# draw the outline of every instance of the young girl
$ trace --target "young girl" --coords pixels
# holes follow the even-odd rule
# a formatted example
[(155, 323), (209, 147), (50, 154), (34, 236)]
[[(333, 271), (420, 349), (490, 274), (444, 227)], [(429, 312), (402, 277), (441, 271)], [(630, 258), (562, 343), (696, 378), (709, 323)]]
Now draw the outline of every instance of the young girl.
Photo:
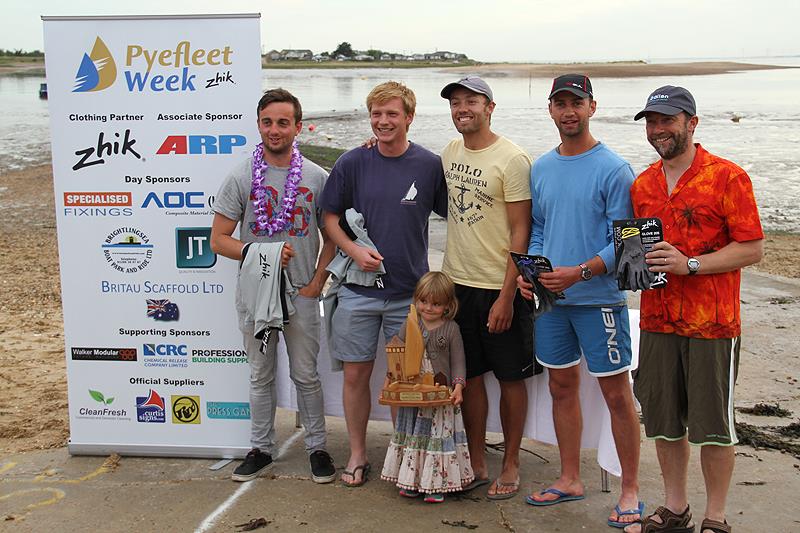
[[(453, 283), (447, 275), (441, 272), (429, 272), (420, 279), (414, 292), (414, 303), (419, 317), (425, 345), (422, 367), (423, 371), (432, 372), (438, 383), (452, 387), (451, 404), (435, 407), (400, 407), (396, 419), (395, 430), (386, 455), (381, 478), (396, 483), (402, 496), (415, 497), (424, 494), (424, 501), (430, 503), (444, 502), (444, 493), (460, 491), (474, 480), (460, 408), (465, 380), (465, 359), (462, 339), (457, 324), (452, 320), (458, 308)], [(399, 336), (405, 341), (405, 323)]]

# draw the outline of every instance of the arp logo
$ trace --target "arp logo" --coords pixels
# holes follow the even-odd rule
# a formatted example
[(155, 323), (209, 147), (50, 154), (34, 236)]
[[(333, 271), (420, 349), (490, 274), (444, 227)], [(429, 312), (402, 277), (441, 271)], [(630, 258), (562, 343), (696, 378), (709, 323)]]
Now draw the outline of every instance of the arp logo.
[[(195, 191), (186, 192), (178, 191), (170, 191), (162, 193), (149, 192), (141, 206), (143, 208), (147, 208), (153, 205), (161, 209), (195, 208), (199, 209), (207, 207), (204, 200), (205, 195), (203, 192)], [(209, 206), (213, 205), (213, 197), (209, 197)]]
[(212, 251), (210, 246), (211, 228), (207, 227), (194, 227), (192, 228), (176, 228), (176, 264), (177, 268), (197, 268), (206, 269), (214, 266), (218, 256)]
[(98, 36), (90, 53), (84, 54), (75, 77), (75, 85), (72, 92), (95, 92), (103, 90), (111, 86), (116, 79), (117, 69), (113, 57), (102, 39)]
[(157, 155), (167, 155), (171, 154), (184, 155), (205, 155), (228, 154), (233, 153), (233, 148), (246, 145), (246, 137), (242, 135), (169, 135), (156, 152)]
[(200, 396), (176, 396), (171, 396), (172, 412), (172, 422), (176, 424), (201, 424), (200, 413)]
[(143, 344), (143, 356), (187, 356), (188, 354), (186, 345), (160, 344)]

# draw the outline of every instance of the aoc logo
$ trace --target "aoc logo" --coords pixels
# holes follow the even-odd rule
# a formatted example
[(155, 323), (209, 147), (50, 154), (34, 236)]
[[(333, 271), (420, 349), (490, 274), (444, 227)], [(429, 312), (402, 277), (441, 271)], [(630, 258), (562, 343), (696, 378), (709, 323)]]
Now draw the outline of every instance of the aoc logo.
[(105, 43), (98, 36), (89, 54), (84, 53), (75, 78), (75, 85), (72, 92), (95, 92), (103, 90), (111, 86), (116, 79), (117, 72), (116, 65), (112, 56)]

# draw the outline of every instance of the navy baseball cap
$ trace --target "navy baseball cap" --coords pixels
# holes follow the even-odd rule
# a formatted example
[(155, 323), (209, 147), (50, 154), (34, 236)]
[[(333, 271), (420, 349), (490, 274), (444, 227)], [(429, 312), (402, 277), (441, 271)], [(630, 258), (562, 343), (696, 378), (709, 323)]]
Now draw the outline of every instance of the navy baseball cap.
[(479, 94), (485, 95), (490, 101), (494, 101), (492, 91), (488, 84), (481, 78), (475, 75), (469, 75), (459, 81), (447, 84), (441, 91), (440, 96), (449, 100), (451, 93), (457, 88), (462, 87)]
[(580, 74), (565, 74), (554, 79), (550, 94), (547, 99), (551, 99), (556, 94), (563, 91), (567, 91), (582, 98), (593, 98), (593, 92), (591, 82), (587, 76)]
[(648, 98), (644, 109), (635, 115), (634, 120), (638, 120), (645, 116), (646, 112), (654, 112), (672, 116), (682, 112), (686, 112), (691, 116), (696, 116), (696, 106), (694, 98), (688, 90), (682, 87), (668, 85), (656, 89)]

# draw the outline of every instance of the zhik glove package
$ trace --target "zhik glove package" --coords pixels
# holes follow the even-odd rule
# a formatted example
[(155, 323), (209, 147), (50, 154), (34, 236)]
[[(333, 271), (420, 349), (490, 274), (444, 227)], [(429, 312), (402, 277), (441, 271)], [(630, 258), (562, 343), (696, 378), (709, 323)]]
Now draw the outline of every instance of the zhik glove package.
[(551, 310), (556, 300), (566, 298), (562, 293), (554, 293), (546, 288), (539, 282), (538, 277), (541, 272), (553, 272), (552, 263), (546, 257), (535, 255), (522, 254), (514, 252), (510, 252), (512, 259), (516, 265), (518, 270), (525, 280), (533, 285), (533, 290), (535, 298), (533, 309), (534, 319)]
[(654, 244), (663, 240), (662, 222), (659, 218), (620, 219), (613, 222), (613, 232), (615, 252), (615, 273), (619, 289), (636, 291), (660, 288), (667, 284), (667, 278), (666, 273), (656, 273), (650, 272), (645, 261), (645, 254), (651, 250)]

